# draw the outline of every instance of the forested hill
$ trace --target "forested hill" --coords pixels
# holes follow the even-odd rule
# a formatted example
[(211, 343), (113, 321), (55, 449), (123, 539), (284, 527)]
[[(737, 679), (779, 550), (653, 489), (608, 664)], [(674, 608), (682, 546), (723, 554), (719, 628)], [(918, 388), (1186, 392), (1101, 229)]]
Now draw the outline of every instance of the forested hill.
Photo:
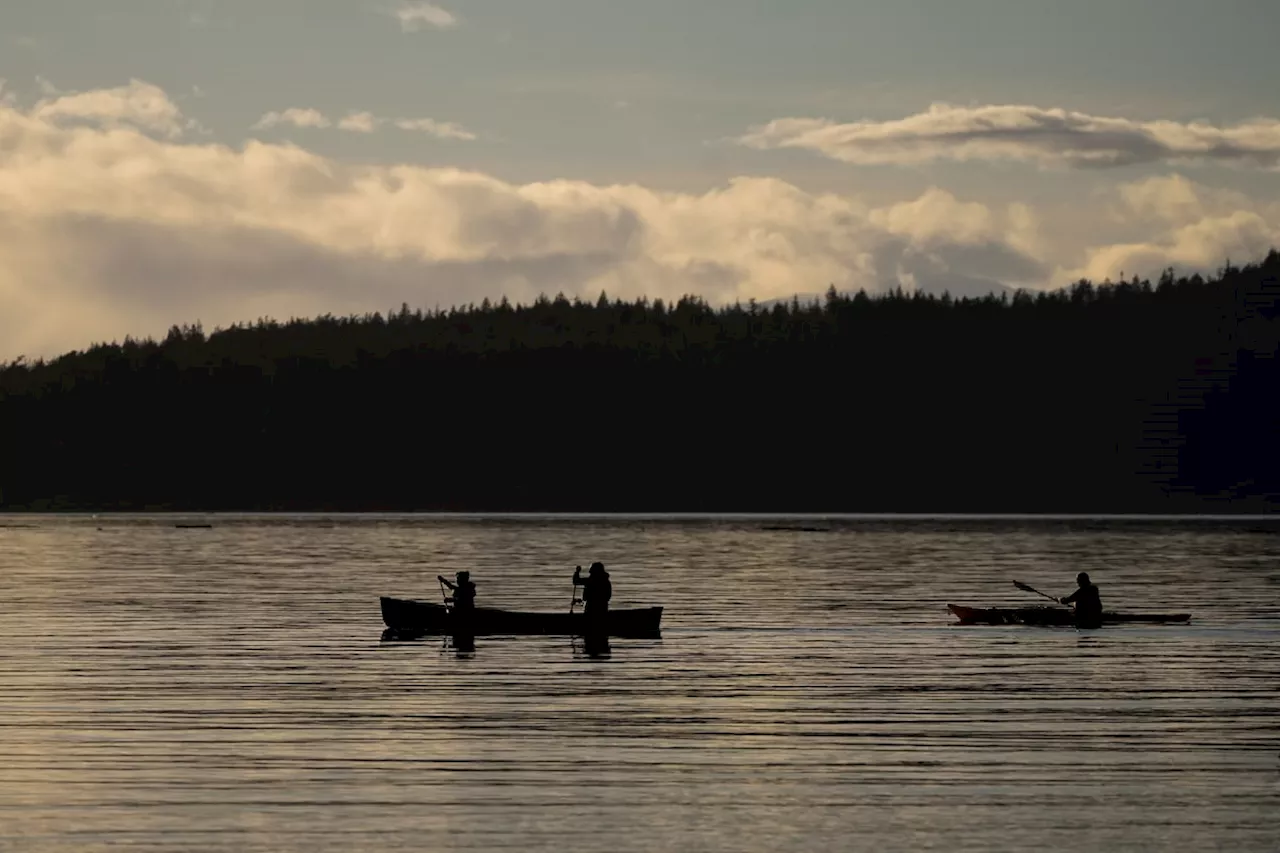
[(676, 303), (540, 300), (532, 306), (486, 305), (441, 313), (411, 312), (241, 326), (205, 335), (199, 327), (174, 328), (165, 340), (98, 346), (45, 363), (16, 363), (0, 368), (0, 508), (9, 509), (1091, 512), (1268, 511), (1280, 505), (1280, 285), (1280, 254), (1259, 263), (1225, 269), (1215, 277), (1076, 286), (1064, 292), (962, 301), (897, 294), (879, 298), (828, 296), (824, 303), (712, 309), (694, 298)]

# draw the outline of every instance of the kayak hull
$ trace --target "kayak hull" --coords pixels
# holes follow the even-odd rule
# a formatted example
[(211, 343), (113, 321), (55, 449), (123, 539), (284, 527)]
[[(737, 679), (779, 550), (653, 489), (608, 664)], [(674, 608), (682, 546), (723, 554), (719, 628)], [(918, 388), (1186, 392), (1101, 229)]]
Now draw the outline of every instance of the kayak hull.
[(418, 601), (380, 597), (383, 620), (389, 630), (397, 634), (416, 635), (461, 635), (465, 636), (524, 635), (609, 636), (627, 638), (658, 638), (663, 607), (609, 610), (603, 620), (588, 617), (582, 612), (566, 613), (522, 612), (478, 607), (463, 620), (442, 605)]
[[(1007, 608), (974, 608), (949, 603), (948, 608), (963, 625), (991, 625), (1078, 626), (1074, 612), (1066, 609), (1047, 607)], [(1138, 614), (1103, 612), (1100, 625), (1132, 624), (1167, 624), (1186, 623), (1191, 619), (1190, 614)]]

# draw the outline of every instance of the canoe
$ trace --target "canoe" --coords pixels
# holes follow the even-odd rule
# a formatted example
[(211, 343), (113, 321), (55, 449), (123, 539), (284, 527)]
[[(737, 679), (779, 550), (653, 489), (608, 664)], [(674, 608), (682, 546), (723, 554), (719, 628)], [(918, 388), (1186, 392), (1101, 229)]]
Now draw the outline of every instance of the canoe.
[(439, 604), (385, 597), (381, 597), (381, 613), (387, 628), (395, 633), (475, 636), (496, 635), (559, 635), (574, 636), (597, 635), (628, 638), (658, 638), (663, 607), (609, 610), (603, 624), (590, 623), (582, 612), (566, 613), (525, 612), (476, 607), (466, 622), (459, 622), (451, 611)]
[[(1016, 624), (1042, 626), (1073, 626), (1077, 624), (1075, 614), (1070, 610), (1062, 608), (1042, 607), (1010, 608), (974, 608), (949, 603), (948, 608), (959, 620), (960, 624), (1005, 625)], [(1190, 620), (1190, 614), (1136, 614), (1109, 612), (1103, 611), (1102, 625), (1135, 623), (1148, 624), (1184, 623)]]

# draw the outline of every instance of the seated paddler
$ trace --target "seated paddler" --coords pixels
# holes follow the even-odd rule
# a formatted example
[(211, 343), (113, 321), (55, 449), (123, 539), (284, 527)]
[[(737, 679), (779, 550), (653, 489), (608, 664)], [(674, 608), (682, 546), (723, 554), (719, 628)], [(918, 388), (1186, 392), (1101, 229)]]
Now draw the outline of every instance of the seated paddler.
[(470, 580), (469, 571), (460, 571), (456, 573), (456, 582), (451, 582), (442, 576), (438, 576), (439, 581), (453, 591), (453, 608), (458, 611), (473, 611), (476, 594), (476, 584)]
[(1067, 605), (1073, 605), (1078, 624), (1100, 624), (1103, 612), (1099, 589), (1091, 582), (1088, 573), (1082, 572), (1077, 575), (1078, 589), (1071, 595), (1057, 599), (1061, 603)]
[(590, 567), (587, 578), (583, 579), (580, 574), (581, 566), (576, 567), (573, 578), (574, 585), (583, 587), (582, 600), (584, 604), (584, 612), (589, 617), (596, 618), (606, 616), (608, 609), (609, 601), (611, 597), (611, 582), (603, 564), (595, 561)]

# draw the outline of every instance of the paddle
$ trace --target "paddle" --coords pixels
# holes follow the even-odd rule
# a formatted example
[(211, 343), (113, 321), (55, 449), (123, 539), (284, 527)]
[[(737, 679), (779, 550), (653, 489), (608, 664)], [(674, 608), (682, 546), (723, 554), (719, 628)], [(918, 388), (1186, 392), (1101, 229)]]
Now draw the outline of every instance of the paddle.
[(578, 585), (576, 581), (580, 573), (581, 566), (577, 566), (575, 570), (575, 581), (571, 598), (570, 615), (572, 615), (574, 611), (574, 607), (579, 603), (584, 603), (578, 596), (577, 589)]
[(1014, 586), (1020, 590), (1036, 594), (1053, 601), (1056, 603), (1060, 603), (1056, 597), (1045, 594), (1024, 583), (1015, 580), (1013, 582)]
[[(574, 613), (575, 606), (579, 603), (585, 603), (578, 596), (577, 590), (578, 586), (577, 580), (580, 574), (581, 568), (579, 564), (575, 569), (573, 589), (571, 596), (571, 603), (569, 612), (570, 616)], [(578, 638), (576, 634), (571, 634), (571, 647), (576, 654), (577, 651), (577, 642)]]
[(450, 606), (453, 602), (452, 598), (449, 596), (445, 581), (442, 576), (438, 576), (438, 579), (445, 606), (447, 610), (452, 610)]

